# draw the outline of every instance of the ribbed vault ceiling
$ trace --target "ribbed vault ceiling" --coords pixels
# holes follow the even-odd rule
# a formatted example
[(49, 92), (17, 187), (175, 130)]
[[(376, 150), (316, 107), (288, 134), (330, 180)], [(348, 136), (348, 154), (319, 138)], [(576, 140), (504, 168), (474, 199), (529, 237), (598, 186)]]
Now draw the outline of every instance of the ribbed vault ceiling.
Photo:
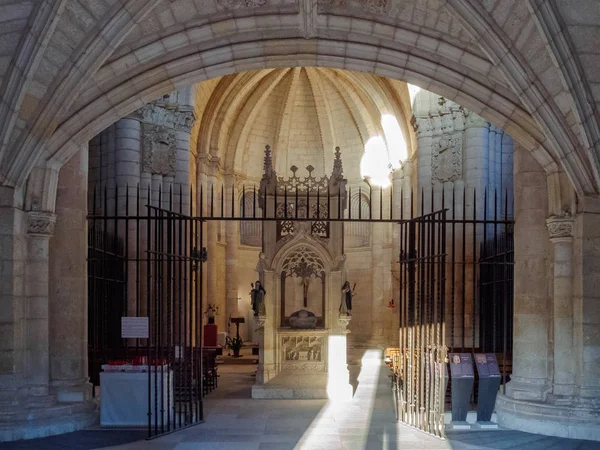
[(335, 69), (301, 67), (254, 71), (235, 74), (200, 84), (197, 88), (197, 122), (194, 128), (197, 155), (208, 154), (219, 159), (221, 170), (226, 173), (236, 173), (252, 179), (261, 177), (264, 148), (268, 143), (273, 149), (275, 167), (278, 173), (285, 174), (293, 164), (303, 171), (306, 166), (313, 165), (315, 175), (327, 174), (331, 171), (335, 146), (340, 146), (342, 152), (346, 177), (351, 180), (360, 180), (359, 165), (365, 144), (370, 137), (383, 134), (381, 120), (382, 114), (391, 114), (396, 117), (407, 142), (409, 155), (416, 142), (410, 124), (410, 100), (406, 84), (372, 75)]

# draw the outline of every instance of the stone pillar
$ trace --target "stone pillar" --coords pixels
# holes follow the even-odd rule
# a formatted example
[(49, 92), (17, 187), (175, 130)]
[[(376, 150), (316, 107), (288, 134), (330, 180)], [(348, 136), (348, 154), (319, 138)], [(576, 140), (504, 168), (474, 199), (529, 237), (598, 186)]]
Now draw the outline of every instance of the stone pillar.
[[(190, 120), (189, 129), (187, 125), (177, 128), (175, 133), (176, 141), (176, 154), (174, 188), (174, 197), (175, 210), (179, 211), (180, 199), (180, 193), (182, 210), (178, 212), (185, 214), (190, 214), (190, 136), (191, 126), (194, 122)], [(189, 116), (192, 117), (190, 112)]]
[(554, 251), (553, 260), (553, 318), (554, 350), (553, 361), (554, 365), (553, 378), (552, 402), (556, 404), (571, 404), (574, 391), (573, 305), (573, 242), (574, 220), (569, 216), (564, 217), (552, 217), (547, 220), (547, 225)]
[(487, 122), (483, 119), (471, 111), (467, 116), (465, 128), (465, 166), (464, 170), (466, 187), (470, 188), (471, 194), (467, 193), (467, 214), (472, 214), (473, 209), (472, 192), (473, 187), (477, 190), (477, 194), (482, 198), (484, 191), (488, 184), (488, 176), (489, 160), (488, 162), (489, 129)]
[(84, 147), (61, 168), (58, 181), (56, 204), (57, 221), (54, 235), (50, 241), (49, 292), (50, 326), (49, 332), (50, 354), (50, 372), (51, 386), (59, 402), (79, 402), (87, 400), (91, 397), (91, 385), (88, 381), (87, 334), (88, 296), (87, 285), (87, 201), (88, 149)]
[[(574, 338), (575, 354), (577, 359), (575, 373), (577, 377), (578, 391), (578, 403), (589, 410), (591, 415), (595, 415), (596, 431), (592, 438), (600, 441), (600, 421), (597, 414), (597, 409), (600, 402), (600, 255), (600, 208), (590, 208), (586, 206), (586, 210), (577, 217), (578, 228), (577, 232), (576, 265), (577, 295), (573, 300), (574, 316)], [(597, 202), (597, 200), (592, 200), (588, 203)]]
[[(496, 187), (497, 177), (501, 179), (501, 174), (497, 173), (496, 169), (497, 147), (496, 149), (497, 135), (497, 128), (491, 124), (489, 128), (487, 153), (488, 157), (487, 172), (488, 182), (487, 184), (488, 198), (492, 200), (489, 204), (487, 218), (493, 219), (494, 215), (493, 206), (493, 200), (497, 185)], [(482, 191), (479, 195), (483, 195)]]
[[(226, 224), (226, 240), (227, 244), (226, 251), (226, 309), (227, 319), (238, 316), (238, 299), (239, 295), (238, 288), (238, 282), (239, 226), (239, 221), (228, 221)], [(239, 216), (239, 205), (234, 176), (230, 176), (227, 181), (227, 199), (234, 198), (234, 204), (235, 214)], [(231, 215), (231, 202), (229, 199), (228, 206), (229, 215)]]
[[(513, 217), (514, 213), (513, 208), (513, 202), (512, 200), (514, 196), (513, 185), (514, 187), (513, 172), (514, 146), (512, 137), (505, 133), (502, 137), (502, 187), (502, 216), (506, 210), (508, 217)], [(508, 203), (505, 202), (508, 196)]]
[[(497, 192), (498, 198), (498, 206), (502, 205), (502, 201), (501, 201), (503, 193), (506, 188), (504, 183), (505, 175), (504, 171), (509, 169), (512, 173), (512, 165), (509, 167), (505, 167), (503, 161), (504, 156), (503, 153), (503, 141), (504, 131), (498, 128), (494, 127), (496, 135), (495, 150), (495, 167), (496, 177), (495, 184), (492, 188)], [(512, 148), (510, 148), (511, 154), (512, 152)]]
[(49, 242), (54, 230), (56, 219), (55, 213), (47, 212), (31, 211), (28, 215), (28, 224), (27, 263), (25, 273), (25, 294), (27, 298), (27, 305), (24, 311), (24, 321), (23, 325), (25, 330), (23, 364), (23, 378), (32, 394), (46, 395), (48, 391), (49, 377), (49, 307), (48, 301), (49, 287)]
[(139, 120), (129, 117), (118, 120), (115, 126), (115, 181), (119, 189), (123, 189), (119, 193), (121, 198), (119, 198), (120, 214), (125, 211), (125, 190), (126, 186), (130, 186), (130, 205), (135, 206), (134, 201), (136, 197), (135, 187), (140, 183), (141, 141), (141, 124)]
[[(27, 248), (26, 234), (27, 218), (20, 207), (15, 206), (15, 189), (7, 187), (0, 187), (0, 409), (6, 408), (10, 410), (12, 406), (18, 404), (17, 390), (24, 381), (22, 375), (24, 369), (23, 364), (24, 329), (22, 322), (26, 301), (24, 288)], [(0, 441), (8, 439), (0, 428)], [(2, 421), (0, 414), (0, 426)]]
[[(429, 118), (416, 118), (416, 129), (418, 141), (418, 151), (417, 156), (418, 160), (417, 169), (417, 193), (419, 196), (423, 189), (428, 193), (433, 181), (432, 178), (432, 157), (433, 135), (433, 120)], [(417, 213), (424, 211), (429, 211), (430, 196), (426, 195), (424, 199), (424, 205), (421, 205), (421, 196), (417, 203), (420, 206), (414, 211)]]
[[(373, 223), (372, 226), (371, 267), (372, 277), (371, 294), (370, 296), (372, 321), (371, 342), (384, 344), (384, 315), (387, 311), (386, 306), (388, 302), (384, 302), (385, 283), (384, 282), (384, 270), (388, 269), (384, 255), (384, 247), (385, 224), (379, 223)], [(381, 188), (373, 186), (370, 197), (373, 218), (378, 218), (380, 209), (380, 198)], [(360, 288), (358, 288), (356, 300), (360, 298)]]
[[(277, 349), (276, 340), (276, 323), (278, 316), (278, 308), (276, 304), (278, 298), (277, 279), (275, 272), (272, 270), (264, 270), (262, 282), (266, 292), (265, 301), (266, 321), (263, 328), (259, 333), (259, 363), (257, 368), (256, 381), (257, 385), (266, 383), (276, 375), (276, 353)], [(257, 323), (251, 323), (248, 325), (258, 327)]]
[[(206, 243), (208, 259), (206, 266), (207, 290), (207, 294), (205, 298), (205, 307), (210, 304), (214, 304), (220, 307), (221, 314), (215, 317), (215, 321), (220, 331), (225, 331), (225, 327), (226, 315), (225, 306), (219, 297), (219, 293), (217, 289), (218, 264), (217, 253), (218, 229), (220, 222), (209, 220), (207, 223)], [(206, 183), (203, 188), (206, 192), (207, 200), (205, 204), (208, 209), (206, 214), (210, 215), (211, 192), (214, 188), (212, 201), (214, 206), (213, 211), (214, 215), (220, 215), (220, 205), (219, 198), (220, 190), (217, 185), (217, 180), (218, 160), (206, 160), (204, 166), (204, 171)]]
[(549, 275), (548, 264), (549, 242), (546, 225), (548, 201), (546, 174), (529, 152), (521, 147), (517, 147), (514, 154), (515, 162), (515, 191), (522, 193), (515, 200), (515, 239), (514, 293), (513, 374), (506, 388), (506, 395), (511, 398), (521, 400), (545, 401), (550, 388), (548, 360), (550, 350), (548, 341), (550, 336), (549, 319), (552, 310), (552, 306), (548, 298)]

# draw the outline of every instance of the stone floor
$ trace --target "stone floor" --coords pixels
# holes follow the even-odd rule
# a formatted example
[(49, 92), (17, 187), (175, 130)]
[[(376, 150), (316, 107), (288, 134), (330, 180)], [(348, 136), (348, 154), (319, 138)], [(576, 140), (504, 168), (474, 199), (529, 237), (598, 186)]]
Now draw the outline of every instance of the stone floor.
[[(572, 449), (600, 449), (600, 443), (549, 437), (508, 430), (461, 432), (449, 432), (447, 440), (440, 440), (395, 422), (387, 369), (381, 362), (380, 351), (364, 350), (361, 365), (352, 366), (352, 376), (355, 393), (354, 399), (349, 403), (334, 406), (323, 400), (251, 400), (250, 387), (254, 380), (254, 366), (220, 366), (221, 376), (219, 388), (208, 396), (205, 402), (205, 423), (150, 441), (143, 440), (135, 442), (136, 436), (130, 435), (127, 443), (127, 432), (90, 430), (57, 437), (6, 445), (0, 444), (0, 449), (53, 449), (57, 448), (78, 449), (109, 448), (113, 450), (161, 449), (184, 450), (196, 450), (221, 449), (225, 450), (346, 449), (466, 449), (525, 449), (529, 450)], [(115, 440), (120, 433), (121, 442)], [(64, 446), (57, 446), (62, 441)]]

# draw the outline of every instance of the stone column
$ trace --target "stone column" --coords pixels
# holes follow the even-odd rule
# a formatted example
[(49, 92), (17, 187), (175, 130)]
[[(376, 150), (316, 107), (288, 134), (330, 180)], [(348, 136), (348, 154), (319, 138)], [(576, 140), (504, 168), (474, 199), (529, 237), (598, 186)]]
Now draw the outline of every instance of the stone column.
[[(276, 340), (276, 323), (278, 315), (278, 309), (277, 304), (278, 294), (276, 274), (273, 270), (264, 270), (262, 282), (266, 292), (265, 301), (266, 321), (263, 328), (259, 333), (259, 363), (257, 368), (256, 381), (257, 385), (266, 383), (276, 375), (276, 353), (277, 349)], [(255, 323), (251, 323), (248, 325), (258, 327), (259, 325)]]
[(570, 404), (574, 393), (574, 366), (573, 329), (573, 242), (574, 220), (569, 216), (564, 217), (552, 217), (547, 220), (547, 225), (554, 251), (553, 260), (553, 292), (554, 296), (553, 300), (554, 364), (553, 376), (554, 380), (552, 394), (552, 402), (556, 404)]
[(514, 154), (515, 162), (515, 191), (523, 193), (515, 198), (515, 239), (514, 293), (513, 374), (506, 388), (506, 394), (510, 399), (544, 401), (550, 389), (549, 376), (549, 318), (552, 308), (548, 298), (549, 275), (548, 264), (549, 242), (546, 225), (548, 202), (546, 175), (531, 153), (523, 148), (517, 147)]
[[(425, 118), (416, 118), (416, 129), (418, 140), (418, 151), (417, 156), (418, 160), (417, 169), (417, 193), (419, 196), (423, 189), (428, 193), (433, 181), (432, 178), (432, 157), (433, 135), (433, 119)], [(421, 210), (429, 212), (430, 195), (425, 195), (424, 200), (425, 204), (421, 206), (421, 196), (418, 197), (418, 208), (414, 210), (419, 213)]]
[[(487, 153), (488, 157), (487, 172), (488, 180), (487, 187), (488, 193), (488, 197), (491, 201), (488, 208), (488, 218), (492, 220), (494, 216), (493, 205), (493, 200), (496, 189), (497, 177), (500, 178), (502, 175), (496, 172), (497, 167), (496, 166), (497, 150), (496, 144), (497, 140), (497, 128), (491, 124), (489, 128)], [(481, 195), (483, 195), (482, 191)]]
[[(23, 315), (27, 299), (25, 295), (24, 288), (27, 248), (26, 234), (27, 216), (20, 207), (15, 206), (15, 189), (7, 187), (0, 187), (0, 409), (5, 409), (11, 410), (13, 406), (18, 404), (17, 389), (24, 383), (23, 376), (23, 354), (24, 338)], [(0, 428), (0, 441), (9, 440), (10, 435), (6, 435)], [(0, 426), (2, 422), (2, 417), (0, 413)]]
[(50, 326), (49, 332), (50, 352), (50, 370), (51, 386), (59, 402), (80, 402), (90, 399), (92, 386), (88, 381), (87, 317), (88, 313), (87, 252), (87, 199), (88, 151), (87, 146), (83, 148), (62, 167), (59, 174), (56, 203), (57, 220), (54, 235), (50, 241), (49, 292)]
[[(387, 267), (383, 249), (385, 230), (385, 224), (379, 223), (373, 223), (372, 226), (371, 269), (372, 273), (371, 306), (372, 323), (371, 340), (374, 343), (383, 343), (384, 339), (384, 315), (387, 311), (384, 302), (384, 292), (385, 288), (384, 277), (384, 271)], [(373, 213), (373, 218), (379, 218), (381, 187), (373, 187), (370, 200)], [(357, 294), (356, 298), (360, 298)]]
[[(514, 196), (513, 185), (514, 187), (513, 172), (514, 146), (512, 137), (507, 134), (503, 134), (502, 139), (502, 183), (503, 189), (501, 206), (502, 204), (502, 215), (504, 215), (505, 209), (509, 217), (513, 217), (514, 212), (513, 209), (513, 202), (512, 200)], [(508, 197), (508, 203), (506, 203), (506, 197)]]
[(181, 192), (181, 197), (182, 214), (190, 214), (191, 209), (190, 200), (190, 132), (193, 125), (193, 115), (191, 111), (186, 113), (180, 113), (176, 116), (178, 121), (175, 128), (176, 146), (176, 152), (174, 194), (175, 209), (178, 210), (180, 202), (179, 196)]
[[(220, 263), (217, 258), (217, 252), (218, 230), (219, 222), (210, 220), (207, 222), (206, 243), (208, 258), (206, 266), (207, 290), (207, 294), (205, 298), (205, 308), (209, 304), (213, 304), (220, 306), (221, 314), (214, 319), (220, 331), (225, 331), (226, 312), (224, 306), (218, 297), (217, 282), (218, 271), (216, 266)], [(206, 181), (203, 188), (206, 192), (207, 201), (205, 203), (207, 210), (207, 214), (210, 215), (211, 190), (214, 188), (212, 203), (214, 204), (213, 215), (220, 215), (220, 205), (219, 198), (220, 190), (217, 185), (217, 180), (218, 160), (204, 160), (204, 177)]]
[(483, 198), (483, 193), (488, 184), (488, 178), (489, 160), (488, 162), (489, 129), (487, 122), (483, 119), (471, 111), (466, 118), (465, 133), (465, 166), (464, 170), (466, 187), (471, 191), (467, 193), (467, 214), (472, 214), (473, 208), (472, 194), (472, 189), (475, 188), (479, 197)]
[(49, 374), (49, 276), (49, 241), (54, 231), (56, 216), (52, 212), (31, 211), (28, 215), (27, 264), (25, 271), (25, 291), (27, 305), (24, 309), (24, 321), (23, 326), (25, 330), (23, 360), (23, 380), (29, 387), (29, 392), (35, 395), (44, 395), (48, 394)]
[[(228, 221), (226, 224), (226, 238), (227, 242), (226, 253), (226, 314), (227, 319), (238, 316), (238, 299), (239, 295), (238, 288), (238, 272), (239, 225), (239, 221)], [(232, 214), (230, 198), (234, 197), (234, 213), (239, 216), (239, 205), (237, 192), (235, 182), (235, 178), (232, 174), (227, 181), (227, 187), (228, 211), (230, 216)]]

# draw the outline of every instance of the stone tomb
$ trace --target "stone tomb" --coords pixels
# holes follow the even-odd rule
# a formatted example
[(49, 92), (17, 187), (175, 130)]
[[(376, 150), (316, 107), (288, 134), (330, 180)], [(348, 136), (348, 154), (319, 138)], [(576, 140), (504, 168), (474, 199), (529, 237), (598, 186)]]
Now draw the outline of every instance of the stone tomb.
[[(297, 167), (291, 167), (292, 176), (286, 180), (277, 176), (272, 166), (271, 153), (267, 146), (260, 196), (262, 208), (285, 219), (285, 207), (289, 217), (295, 217), (297, 208), (298, 217), (313, 220), (265, 222), (262, 253), (258, 264), (259, 276), (266, 290), (265, 303), (266, 317), (258, 317), (260, 353), (256, 381), (252, 389), (252, 398), (313, 399), (325, 398), (349, 400), (352, 395), (346, 359), (346, 339), (348, 318), (339, 316), (342, 286), (346, 278), (346, 267), (342, 244), (343, 226), (341, 222), (326, 222), (318, 219), (326, 218), (327, 200), (322, 193), (329, 191), (332, 204), (338, 205), (338, 196), (342, 197), (341, 205), (346, 205), (346, 181), (343, 177), (340, 152), (337, 148), (332, 177), (316, 178), (312, 176), (312, 166), (307, 167), (308, 174), (305, 178), (297, 177)], [(285, 192), (293, 192), (296, 187), (303, 192), (300, 199), (290, 196), (286, 206), (284, 202)], [(338, 209), (332, 208), (331, 217), (337, 217)], [(320, 208), (315, 207), (320, 202)]]

